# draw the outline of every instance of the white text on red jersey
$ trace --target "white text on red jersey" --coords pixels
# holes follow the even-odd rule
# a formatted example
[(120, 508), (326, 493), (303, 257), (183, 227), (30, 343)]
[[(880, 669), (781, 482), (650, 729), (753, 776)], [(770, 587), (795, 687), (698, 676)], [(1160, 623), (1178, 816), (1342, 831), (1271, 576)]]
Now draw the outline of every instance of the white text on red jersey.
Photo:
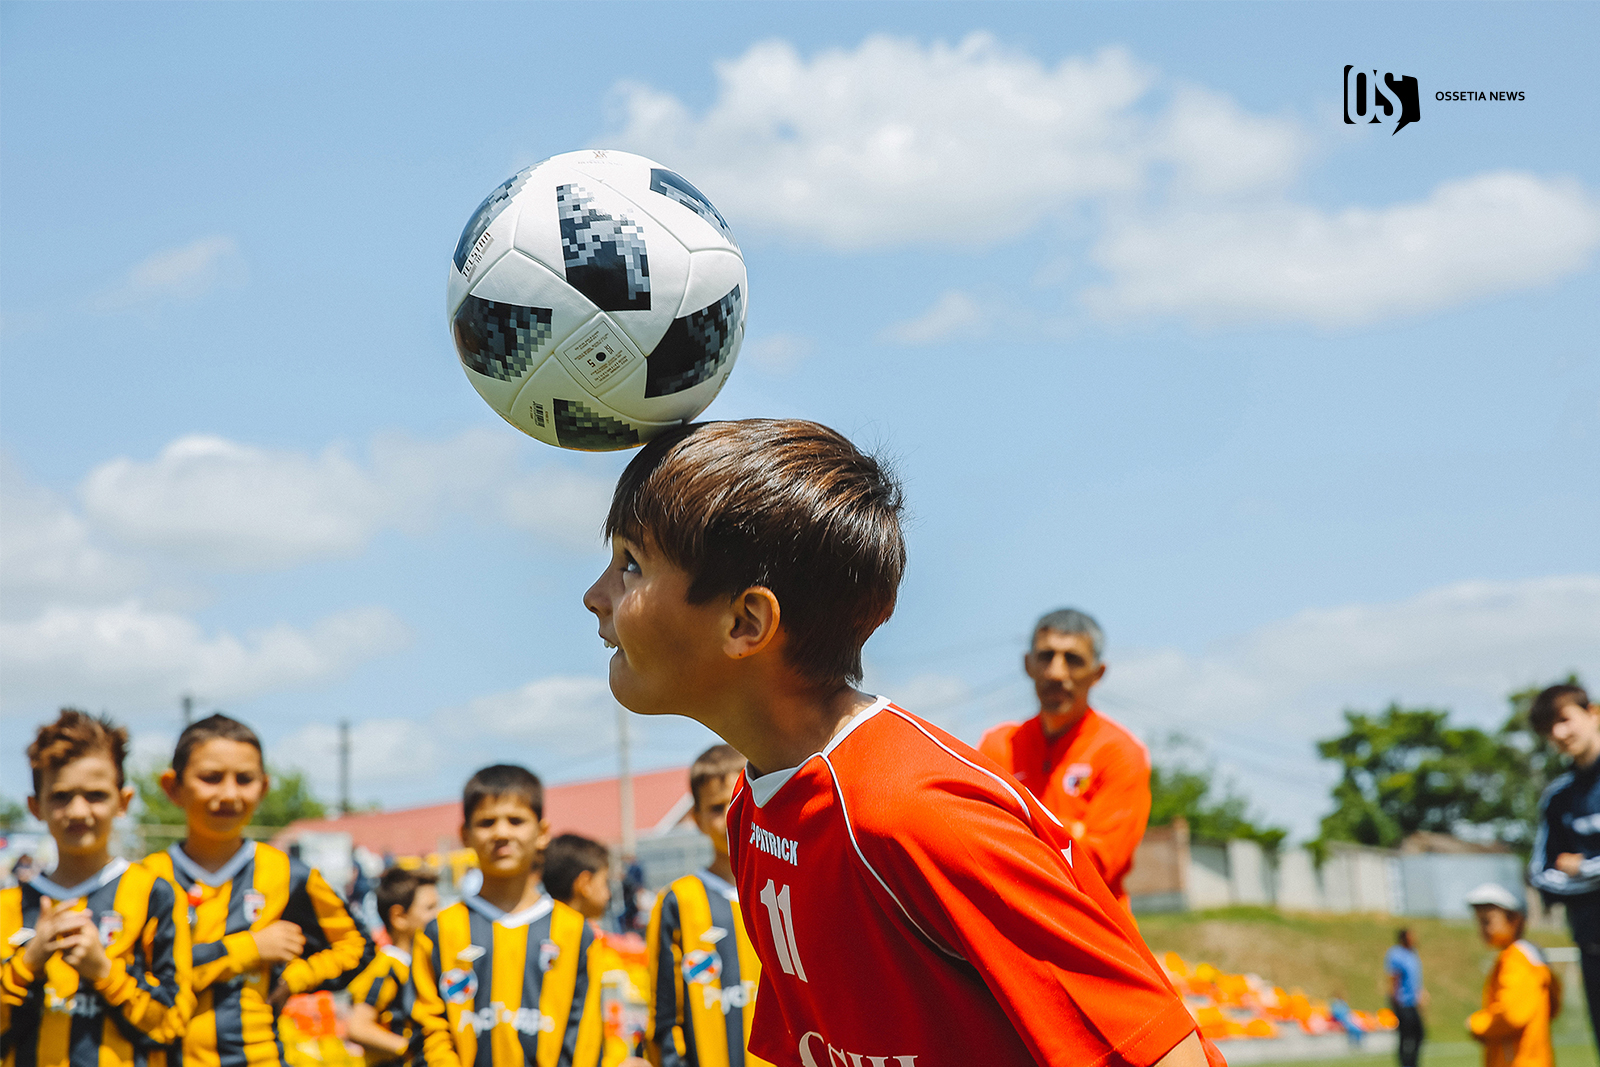
[(753, 823), (749, 842), (764, 852), (797, 866), (798, 862), (798, 842), (772, 833)]

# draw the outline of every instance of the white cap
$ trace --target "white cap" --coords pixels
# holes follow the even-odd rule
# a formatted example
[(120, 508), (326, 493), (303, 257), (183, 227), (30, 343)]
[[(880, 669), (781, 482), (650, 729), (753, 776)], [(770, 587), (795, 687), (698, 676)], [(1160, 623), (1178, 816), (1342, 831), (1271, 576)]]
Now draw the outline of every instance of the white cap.
[(1491, 905), (1511, 912), (1525, 913), (1525, 905), (1520, 895), (1513, 892), (1502, 885), (1487, 881), (1472, 890), (1465, 896), (1465, 902), (1469, 905)]

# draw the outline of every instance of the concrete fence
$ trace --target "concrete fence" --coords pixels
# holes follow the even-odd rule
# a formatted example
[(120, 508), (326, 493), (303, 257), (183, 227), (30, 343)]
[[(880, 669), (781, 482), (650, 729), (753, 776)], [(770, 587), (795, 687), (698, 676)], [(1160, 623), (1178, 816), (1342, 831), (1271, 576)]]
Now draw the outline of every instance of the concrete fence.
[(1467, 891), (1484, 882), (1495, 882), (1522, 893), (1522, 864), (1515, 855), (1432, 835), (1399, 851), (1334, 842), (1320, 867), (1305, 848), (1283, 849), (1273, 856), (1252, 841), (1236, 840), (1224, 844), (1191, 840), (1186, 823), (1178, 819), (1172, 825), (1148, 829), (1126, 884), (1135, 913), (1173, 912), (1239, 905), (1271, 906), (1289, 910), (1470, 919), (1472, 911), (1462, 902)]

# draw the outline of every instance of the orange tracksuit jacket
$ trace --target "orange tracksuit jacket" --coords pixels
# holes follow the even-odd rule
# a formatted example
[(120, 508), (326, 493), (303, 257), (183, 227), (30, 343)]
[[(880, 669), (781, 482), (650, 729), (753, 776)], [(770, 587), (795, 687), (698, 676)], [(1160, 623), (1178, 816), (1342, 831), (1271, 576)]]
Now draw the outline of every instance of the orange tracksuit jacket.
[(1485, 982), (1482, 1009), (1469, 1016), (1468, 1028), (1472, 1036), (1484, 1045), (1484, 1067), (1555, 1067), (1550, 1031), (1552, 1018), (1559, 1010), (1562, 990), (1537, 946), (1521, 939), (1500, 952)]
[(1016, 778), (1057, 817), (1075, 840), (1090, 854), (1109, 889), (1125, 905), (1129, 902), (1122, 883), (1132, 865), (1134, 853), (1143, 837), (1151, 806), (1149, 754), (1144, 745), (1122, 726), (1090, 709), (1075, 726), (1053, 740), (1045, 737), (1040, 716), (1021, 723), (1005, 723), (988, 730), (978, 748)]

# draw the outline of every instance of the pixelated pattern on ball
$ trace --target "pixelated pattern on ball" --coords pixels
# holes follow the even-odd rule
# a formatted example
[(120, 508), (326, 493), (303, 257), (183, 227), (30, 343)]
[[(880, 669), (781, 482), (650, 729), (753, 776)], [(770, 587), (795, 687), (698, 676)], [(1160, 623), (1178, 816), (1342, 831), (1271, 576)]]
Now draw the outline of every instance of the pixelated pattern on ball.
[(610, 216), (593, 208), (593, 198), (582, 186), (567, 184), (556, 187), (556, 195), (567, 282), (604, 311), (650, 310), (651, 302), (647, 250), (642, 226), (625, 216)]
[(561, 447), (590, 450), (613, 450), (635, 446), (641, 442), (638, 431), (627, 423), (595, 412), (580, 401), (553, 399), (555, 428), (558, 442)]
[(536, 365), (543, 350), (549, 346), (552, 335), (552, 309), (517, 305), (487, 300), (468, 294), (453, 319), (453, 332), (458, 353), (464, 365), (483, 375), (507, 381), (516, 381)]
[(723, 216), (697, 188), (675, 172), (662, 168), (653, 168), (651, 172), (650, 189), (692, 210), (713, 226), (732, 244), (737, 245), (731, 230)]
[(527, 168), (508, 179), (494, 190), (480, 205), (463, 231), (453, 257), (453, 261), (458, 271), (464, 271), (466, 262), (478, 240), (508, 203), (527, 181), (532, 168)]
[(725, 297), (705, 308), (673, 321), (647, 361), (646, 397), (666, 396), (685, 390), (712, 377), (732, 354), (733, 342), (740, 320), (741, 292), (736, 285)]

